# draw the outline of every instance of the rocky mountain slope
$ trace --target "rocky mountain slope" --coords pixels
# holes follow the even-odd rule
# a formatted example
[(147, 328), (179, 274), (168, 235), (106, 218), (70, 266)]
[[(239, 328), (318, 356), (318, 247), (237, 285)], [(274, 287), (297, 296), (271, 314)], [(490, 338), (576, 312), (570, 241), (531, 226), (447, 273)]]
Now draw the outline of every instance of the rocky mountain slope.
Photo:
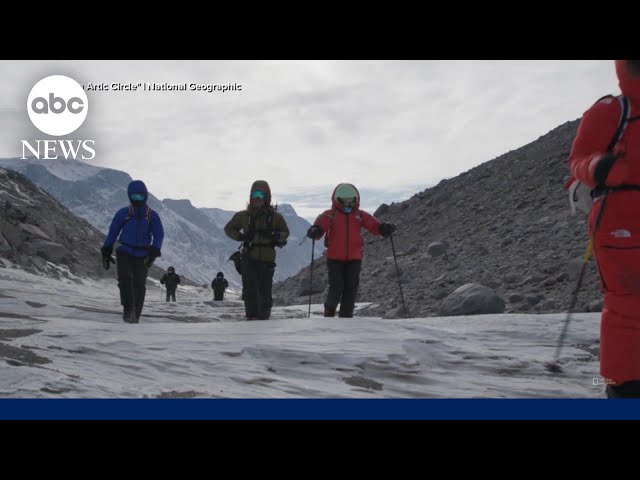
[[(83, 281), (77, 277), (102, 278), (113, 278), (115, 282), (116, 270), (113, 266), (108, 272), (102, 268), (100, 250), (104, 237), (100, 231), (85, 220), (76, 216), (54, 198), (21, 174), (11, 170), (0, 169), (0, 268), (19, 267), (26, 271), (56, 278), (69, 277), (78, 282)], [(153, 266), (148, 277), (159, 278), (163, 273), (163, 269)], [(188, 278), (184, 280), (187, 284), (191, 283)]]
[[(218, 271), (222, 271), (233, 285), (240, 286), (241, 280), (229, 258), (239, 245), (224, 234), (223, 227), (234, 212), (217, 209), (196, 208), (188, 199), (158, 199), (153, 194), (152, 185), (147, 185), (150, 190), (149, 205), (159, 213), (166, 233), (161, 256), (156, 263), (159, 267), (175, 266), (177, 272), (201, 284), (209, 284)], [(74, 160), (13, 159), (0, 159), (0, 167), (14, 170), (26, 176), (42, 189), (50, 194), (76, 215), (87, 220), (105, 235), (116, 210), (128, 204), (126, 189), (132, 179), (126, 172), (98, 167)], [(285, 248), (278, 251), (278, 267), (275, 275), (276, 281), (298, 273), (310, 256), (309, 242), (299, 244), (309, 225), (307, 221), (299, 217), (291, 205), (280, 205), (279, 209), (285, 217), (291, 230), (291, 240)]]
[[(359, 313), (402, 317), (400, 287), (411, 315), (426, 316), (449, 314), (451, 310), (444, 300), (458, 288), (470, 283), (482, 286), (503, 303), (502, 311), (540, 313), (563, 312), (568, 308), (587, 243), (586, 216), (578, 214), (572, 217), (568, 204), (568, 194), (564, 187), (568, 174), (567, 159), (578, 124), (577, 120), (562, 125), (531, 143), (478, 166), (454, 178), (446, 179), (404, 201), (380, 206), (374, 214), (381, 220), (395, 223), (398, 228), (393, 239), (400, 276), (397, 277), (391, 242), (365, 233), (366, 250), (361, 274), (358, 301), (373, 303)], [(309, 266), (299, 274), (274, 286), (275, 304), (298, 304), (308, 301)], [(590, 260), (575, 311), (597, 311), (602, 307), (594, 261)], [(325, 260), (319, 257), (322, 250), (321, 242), (316, 247), (313, 288), (313, 302), (322, 302), (326, 293), (327, 279)], [(464, 298), (458, 301), (456, 313), (483, 313), (474, 307), (477, 299), (466, 301), (468, 309), (463, 308)]]

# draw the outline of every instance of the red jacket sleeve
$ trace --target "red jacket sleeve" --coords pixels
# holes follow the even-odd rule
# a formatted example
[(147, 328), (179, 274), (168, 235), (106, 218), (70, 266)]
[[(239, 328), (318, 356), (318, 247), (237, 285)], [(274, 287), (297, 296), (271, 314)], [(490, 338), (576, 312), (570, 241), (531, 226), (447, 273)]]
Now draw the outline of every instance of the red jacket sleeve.
[(620, 104), (616, 98), (607, 97), (594, 105), (584, 113), (574, 140), (569, 158), (569, 167), (572, 175), (592, 188), (596, 186), (588, 170), (589, 164), (593, 158), (606, 153), (608, 146), (616, 132), (621, 112)]
[(315, 219), (314, 225), (318, 226), (322, 229), (323, 235), (327, 232), (330, 226), (332, 219), (333, 215), (331, 210), (326, 210)]
[(360, 215), (362, 219), (362, 223), (364, 227), (372, 234), (377, 236), (381, 236), (379, 231), (379, 227), (381, 223), (374, 217), (368, 213), (363, 211), (359, 211)]

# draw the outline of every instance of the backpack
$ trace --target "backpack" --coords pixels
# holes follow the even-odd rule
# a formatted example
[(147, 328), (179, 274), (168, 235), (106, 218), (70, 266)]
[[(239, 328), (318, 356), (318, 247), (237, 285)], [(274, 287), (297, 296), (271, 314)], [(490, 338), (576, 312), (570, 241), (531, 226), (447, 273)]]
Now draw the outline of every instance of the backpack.
[[(266, 233), (269, 235), (273, 232), (274, 216), (277, 211), (277, 204), (273, 209), (273, 211), (269, 210), (269, 212), (267, 215), (266, 228), (262, 229), (256, 229), (254, 224), (256, 216), (254, 215), (250, 215), (249, 226), (247, 234), (247, 240), (245, 240), (244, 245), (247, 249), (246, 251), (250, 250), (253, 247), (252, 242), (256, 233)], [(273, 246), (276, 246), (280, 248), (284, 247), (288, 243), (284, 239), (283, 241), (273, 242)], [(262, 246), (267, 246), (263, 244)]]
[[(569, 201), (572, 215), (576, 215), (577, 210), (588, 215), (593, 205), (595, 191), (574, 177), (571, 177), (564, 187), (569, 193)], [(627, 97), (621, 95), (617, 97), (621, 107), (621, 113), (617, 128), (607, 148), (607, 152), (612, 152), (622, 135), (626, 126), (630, 121), (634, 121), (640, 117), (629, 118), (630, 112), (630, 105)], [(612, 96), (608, 95), (599, 99), (596, 103), (604, 99)]]
[[(246, 240), (237, 248), (239, 249), (229, 257), (228, 261), (232, 261), (238, 274), (242, 275), (242, 259), (243, 253), (246, 254), (252, 247), (250, 240)], [(247, 236), (249, 239), (253, 239), (254, 234), (257, 232), (270, 232), (273, 228), (273, 212), (270, 212), (267, 218), (267, 224), (268, 228), (263, 230), (256, 230), (254, 224), (255, 216), (250, 216), (249, 225)], [(281, 248), (287, 244), (286, 240), (278, 242), (274, 242), (274, 246)], [(275, 213), (277, 210), (277, 205), (272, 209)]]
[[(122, 230), (128, 221), (134, 218), (135, 214), (132, 205), (129, 205), (127, 215), (123, 221), (120, 230), (122, 233)], [(152, 209), (147, 205), (145, 205), (144, 217), (148, 222), (151, 227), (151, 217)], [(147, 247), (136, 247), (139, 248), (149, 248)], [(121, 245), (124, 242), (119, 241)]]
[[(129, 205), (127, 215), (124, 220), (123, 225), (127, 223), (130, 219), (134, 217), (133, 205)], [(151, 222), (151, 208), (147, 205), (145, 205), (144, 217), (150, 224)]]

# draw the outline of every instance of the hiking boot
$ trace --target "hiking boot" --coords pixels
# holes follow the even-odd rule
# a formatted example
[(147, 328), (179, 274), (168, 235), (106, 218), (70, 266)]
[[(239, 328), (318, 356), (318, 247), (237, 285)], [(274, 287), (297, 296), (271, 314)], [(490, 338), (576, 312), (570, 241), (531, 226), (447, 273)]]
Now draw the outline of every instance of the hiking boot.
[(135, 318), (135, 316), (132, 311), (124, 311), (123, 314), (123, 320), (127, 323), (132, 323), (131, 319), (133, 314), (133, 318)]
[(247, 320), (258, 320), (258, 317), (256, 316), (247, 316)]
[(324, 317), (334, 317), (336, 312), (336, 308), (335, 307), (333, 308), (327, 307), (325, 304), (324, 309)]

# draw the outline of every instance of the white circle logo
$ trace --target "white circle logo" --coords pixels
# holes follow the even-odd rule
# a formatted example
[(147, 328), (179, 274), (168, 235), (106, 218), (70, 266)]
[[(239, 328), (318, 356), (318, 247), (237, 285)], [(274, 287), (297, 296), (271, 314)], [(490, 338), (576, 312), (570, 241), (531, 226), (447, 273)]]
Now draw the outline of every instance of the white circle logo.
[(28, 114), (33, 124), (43, 133), (54, 136), (62, 136), (72, 133), (80, 127), (86, 118), (88, 109), (88, 100), (86, 94), (81, 85), (69, 77), (60, 75), (54, 75), (45, 78), (36, 83), (28, 96), (27, 105)]

